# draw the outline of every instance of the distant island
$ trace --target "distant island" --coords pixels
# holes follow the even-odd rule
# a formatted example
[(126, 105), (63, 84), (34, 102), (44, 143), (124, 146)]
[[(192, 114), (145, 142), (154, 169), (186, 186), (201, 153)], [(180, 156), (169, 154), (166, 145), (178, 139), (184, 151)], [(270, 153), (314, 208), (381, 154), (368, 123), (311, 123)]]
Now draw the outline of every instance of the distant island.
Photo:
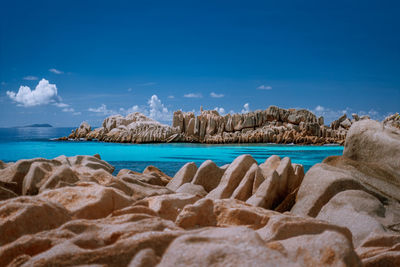
[(34, 124), (30, 125), (22, 126), (17, 126), (13, 128), (21, 128), (36, 127), (38, 128), (43, 127), (53, 127), (52, 125), (48, 124)]

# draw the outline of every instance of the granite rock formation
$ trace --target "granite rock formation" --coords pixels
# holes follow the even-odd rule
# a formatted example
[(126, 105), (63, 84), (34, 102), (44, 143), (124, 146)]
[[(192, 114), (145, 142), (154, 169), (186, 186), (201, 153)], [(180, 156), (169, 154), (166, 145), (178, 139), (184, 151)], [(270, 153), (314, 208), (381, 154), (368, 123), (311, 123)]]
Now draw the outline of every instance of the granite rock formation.
[(91, 131), (89, 126), (84, 122), (66, 138), (61, 138), (61, 140), (74, 139), (98, 140), (108, 142), (135, 143), (168, 142), (170, 138), (178, 135), (176, 129), (160, 123), (147, 117), (140, 113), (136, 112), (128, 115), (124, 117), (120, 115), (114, 115), (106, 118), (103, 122), (102, 126)]
[(364, 120), (353, 124), (347, 135), (343, 156), (335, 156), (326, 158), (321, 164), (314, 165), (306, 174), (298, 192), (296, 202), (291, 211), (293, 213), (300, 216), (309, 216), (326, 221), (333, 224), (348, 228), (353, 233), (353, 242), (364, 263), (370, 266), (396, 266), (400, 264), (400, 132), (397, 128), (370, 120)]
[(304, 176), (303, 166), (291, 163), (289, 158), (271, 157), (259, 166), (250, 155), (240, 156), (228, 166), (219, 167), (209, 160), (198, 167), (193, 163), (186, 164), (172, 179), (153, 166), (149, 167), (142, 173), (124, 169), (116, 177), (112, 175), (113, 167), (96, 156), (59, 157), (51, 160), (41, 159), (21, 160), (15, 163), (1, 164), (0, 175), (1, 190), (11, 192), (0, 203), (0, 266), (94, 265), (117, 266), (170, 266), (174, 265), (225, 266), (233, 263), (241, 265), (320, 265), (335, 266), (339, 265), (360, 266), (361, 262), (353, 246), (350, 232), (346, 228), (329, 224), (320, 220), (285, 214), (273, 210), (287, 211), (293, 206), (296, 192)]
[(400, 129), (400, 114), (398, 113), (396, 113), (386, 117), (383, 122), (385, 125), (395, 127), (399, 129)]
[(310, 111), (303, 109), (283, 109), (275, 106), (271, 106), (265, 110), (258, 110), (253, 112), (242, 114), (229, 114), (222, 116), (215, 110), (207, 111), (203, 111), (197, 116), (192, 112), (185, 113), (181, 111), (177, 111), (174, 113), (172, 126), (179, 129), (183, 136), (184, 141), (189, 142), (216, 143), (277, 143), (314, 144), (343, 143), (348, 129), (351, 125), (351, 121), (342, 122), (331, 127), (325, 126), (323, 117), (318, 118)]
[(369, 120), (353, 122), (347, 134), (343, 156), (329, 157), (322, 163), (314, 166), (305, 174), (302, 165), (291, 163), (291, 159), (272, 156), (259, 165), (250, 155), (239, 156), (231, 164), (220, 167), (211, 161), (206, 161), (199, 166), (188, 162), (171, 178), (153, 166), (149, 166), (141, 173), (125, 169), (114, 176), (112, 166), (101, 160), (99, 155), (91, 156), (60, 157), (50, 160), (40, 158), (0, 164), (0, 266), (209, 266), (399, 266), (400, 260), (400, 132), (397, 128)]
[(222, 117), (216, 110), (201, 111), (201, 114), (196, 116), (193, 112), (186, 112), (178, 111), (174, 112), (172, 126), (164, 125), (139, 113), (133, 113), (126, 116), (114, 115), (107, 118), (103, 121), (102, 127), (92, 130), (85, 121), (67, 137), (60, 138), (60, 140), (97, 140), (109, 142), (138, 143), (161, 142), (189, 142), (212, 143), (272, 143), (287, 144), (291, 143), (300, 144), (343, 144), (348, 130), (354, 122), (368, 118), (365, 116), (360, 118), (356, 113), (351, 120), (344, 115), (329, 126), (324, 125), (324, 117), (317, 118), (312, 112), (304, 109), (283, 109), (275, 106), (271, 106), (265, 110), (259, 110), (243, 114), (228, 114)]

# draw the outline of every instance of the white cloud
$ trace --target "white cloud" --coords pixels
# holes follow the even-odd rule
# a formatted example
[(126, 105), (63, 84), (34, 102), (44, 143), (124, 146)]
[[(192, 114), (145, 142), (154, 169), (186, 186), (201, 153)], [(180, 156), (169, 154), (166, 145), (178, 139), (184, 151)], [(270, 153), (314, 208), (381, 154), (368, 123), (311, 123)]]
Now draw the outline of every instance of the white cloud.
[(6, 92), (8, 96), (20, 106), (29, 107), (51, 104), (59, 108), (62, 108), (62, 112), (70, 112), (74, 115), (78, 115), (81, 113), (75, 111), (69, 104), (63, 103), (61, 98), (58, 94), (57, 88), (55, 84), (50, 84), (48, 80), (42, 78), (34, 90), (32, 90), (27, 86), (20, 86), (20, 87), (17, 93), (10, 91)]
[(60, 102), (56, 103), (54, 103), (54, 105), (60, 108), (70, 107), (68, 106), (70, 105)]
[(74, 108), (63, 108), (62, 111), (65, 112), (75, 112)]
[(96, 108), (89, 108), (88, 111), (101, 114), (106, 115), (113, 115), (117, 114), (117, 112), (113, 110), (108, 109), (106, 105), (104, 104), (103, 103), (100, 107)]
[(198, 93), (187, 93), (189, 94), (185, 94), (184, 97), (187, 98), (202, 98), (202, 94)]
[(221, 107), (217, 107), (213, 109), (216, 110), (220, 115), (224, 115), (225, 113), (225, 109)]
[(74, 108), (70, 107), (69, 108), (67, 107), (62, 109), (63, 112), (68, 112), (73, 114), (71, 115), (81, 115), (81, 112), (76, 112)]
[(132, 88), (128, 88), (127, 91), (130, 92), (132, 91)]
[(63, 74), (64, 72), (60, 70), (54, 69), (56, 68), (52, 68), (50, 69), (49, 70), (49, 71), (55, 74)]
[(385, 117), (390, 116), (388, 115), (394, 114), (394, 112), (390, 112), (385, 114), (381, 114), (381, 113), (373, 109), (372, 109), (368, 111), (367, 112), (363, 111), (358, 112), (358, 115), (361, 116), (366, 115), (370, 116), (371, 119), (377, 120), (381, 121), (385, 119)]
[(172, 112), (169, 112), (168, 110), (160, 100), (157, 95), (152, 95), (148, 102), (147, 101), (148, 107), (139, 107), (137, 104), (127, 109), (121, 108), (117, 111), (112, 109), (108, 109), (106, 105), (104, 104), (97, 108), (89, 108), (88, 111), (96, 113), (100, 115), (106, 115), (106, 116), (119, 114), (124, 115), (131, 114), (129, 113), (139, 112), (155, 120), (164, 122), (172, 120)]
[(220, 98), (224, 97), (224, 94), (218, 94), (214, 92), (211, 92), (210, 95), (211, 97), (216, 98)]
[(325, 123), (329, 123), (337, 119), (343, 115), (344, 114), (350, 115), (351, 118), (350, 109), (351, 108), (347, 108), (343, 110), (333, 110), (329, 108), (318, 105), (315, 109), (311, 110), (317, 117), (323, 116), (325, 121)]
[(27, 80), (38, 80), (38, 77), (29, 75), (30, 76), (26, 76), (22, 79)]
[(169, 121), (172, 119), (172, 115), (168, 110), (162, 103), (160, 99), (159, 99), (157, 95), (153, 95), (149, 100), (148, 102), (150, 110), (149, 113), (149, 117), (156, 120), (165, 121)]
[(136, 105), (132, 106), (132, 107), (125, 110), (124, 108), (120, 108), (120, 113), (123, 114), (128, 114), (138, 112), (142, 112), (143, 114), (143, 112), (139, 107), (138, 105)]
[(380, 113), (377, 111), (372, 109), (368, 111), (356, 111), (348, 107), (344, 109), (339, 109), (337, 110), (326, 107), (319, 105), (312, 110), (311, 111), (318, 117), (323, 116), (327, 124), (331, 123), (332, 121), (336, 120), (344, 114), (346, 114), (349, 119), (352, 119), (352, 113), (356, 113), (360, 116), (366, 115), (370, 116), (371, 119), (379, 120), (383, 120), (385, 116)]
[(245, 103), (241, 112), (242, 113), (249, 113), (250, 111), (249, 103)]
[(57, 88), (55, 84), (50, 84), (48, 80), (42, 78), (39, 82), (35, 89), (31, 90), (29, 86), (21, 86), (16, 94), (14, 91), (8, 91), (6, 92), (9, 97), (20, 105), (27, 107), (29, 107), (41, 105), (45, 105), (51, 103), (56, 103), (59, 99), (57, 95)]
[(322, 112), (326, 109), (322, 106), (318, 105), (315, 109), (316, 112)]
[(174, 99), (176, 97), (172, 95), (169, 95), (168, 98), (170, 99)]
[(256, 88), (259, 90), (272, 90), (272, 87), (270, 86), (264, 85), (260, 85), (260, 86)]

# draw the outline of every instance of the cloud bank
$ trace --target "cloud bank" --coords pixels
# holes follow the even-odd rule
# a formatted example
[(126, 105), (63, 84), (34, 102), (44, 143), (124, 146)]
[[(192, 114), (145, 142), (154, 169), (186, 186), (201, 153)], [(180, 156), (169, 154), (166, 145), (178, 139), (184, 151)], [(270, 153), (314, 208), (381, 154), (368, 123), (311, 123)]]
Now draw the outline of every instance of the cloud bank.
[(357, 111), (351, 108), (347, 107), (344, 109), (333, 109), (319, 105), (317, 105), (314, 109), (310, 110), (317, 116), (323, 116), (325, 120), (325, 123), (329, 123), (337, 119), (344, 114), (346, 114), (348, 118), (352, 119), (352, 113), (356, 113), (360, 116), (367, 115), (372, 119), (380, 121), (384, 119), (384, 118), (393, 113), (389, 112), (388, 114), (382, 114), (377, 111), (373, 109), (372, 109), (368, 111)]
[(210, 95), (212, 98), (220, 98), (224, 97), (224, 94), (218, 94), (214, 92), (211, 92)]
[(88, 111), (99, 114), (99, 115), (103, 115), (107, 116), (120, 114), (121, 115), (125, 115), (136, 112), (139, 112), (155, 120), (163, 122), (167, 122), (172, 121), (172, 113), (165, 106), (158, 97), (157, 95), (152, 95), (150, 99), (147, 102), (148, 106), (140, 107), (137, 104), (128, 109), (122, 108), (118, 110), (109, 109), (104, 103), (100, 107), (94, 108), (89, 108)]
[(56, 68), (53, 68), (49, 69), (49, 71), (55, 74), (63, 74), (63, 71), (55, 69)]
[(250, 108), (249, 103), (245, 103), (241, 112), (242, 113), (246, 113), (250, 112)]
[(70, 105), (65, 103), (61, 102), (61, 98), (58, 94), (57, 88), (55, 84), (50, 84), (48, 80), (42, 78), (34, 90), (27, 86), (20, 86), (18, 92), (10, 91), (6, 92), (7, 96), (12, 100), (17, 103), (18, 106), (31, 107), (51, 104), (57, 107), (62, 109), (63, 112), (68, 112), (74, 115), (80, 115), (82, 112), (76, 112), (74, 108), (70, 107)]
[(184, 97), (187, 98), (202, 98), (202, 94), (198, 93), (187, 93), (189, 94), (184, 94)]
[(270, 86), (264, 85), (262, 85), (256, 88), (259, 90), (272, 90), (272, 87)]
[(215, 107), (214, 110), (215, 110), (221, 115), (225, 115), (225, 109), (221, 107)]
[(22, 79), (27, 80), (32, 80), (30, 81), (34, 80), (38, 80), (38, 77), (30, 75), (28, 76), (26, 76)]
[(42, 78), (34, 90), (27, 86), (20, 86), (18, 92), (10, 91), (5, 92), (11, 99), (17, 103), (22, 106), (29, 107), (49, 104), (50, 103), (56, 103), (59, 99), (57, 92), (57, 88), (55, 84), (50, 84), (48, 80)]

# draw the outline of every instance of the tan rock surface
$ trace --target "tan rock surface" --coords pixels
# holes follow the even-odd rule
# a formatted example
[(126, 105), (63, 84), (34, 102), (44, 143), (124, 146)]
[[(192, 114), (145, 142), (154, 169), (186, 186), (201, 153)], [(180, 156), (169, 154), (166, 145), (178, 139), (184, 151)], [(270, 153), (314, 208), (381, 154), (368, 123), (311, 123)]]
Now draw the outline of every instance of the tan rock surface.
[[(84, 123), (77, 129), (72, 132), (68, 138), (71, 139), (84, 139), (91, 140), (96, 139), (102, 141), (110, 142), (133, 143), (165, 142), (175, 135), (176, 136), (180, 130), (176, 127), (171, 127), (160, 123), (140, 113), (136, 112), (137, 113), (131, 113), (124, 117), (120, 115), (113, 115), (105, 118), (101, 127), (90, 131), (90, 126)], [(84, 125), (84, 130), (80, 127)], [(180, 139), (179, 138), (172, 138), (174, 139)], [(63, 141), (65, 138), (61, 138)]]
[(230, 165), (224, 173), (218, 186), (210, 192), (206, 197), (214, 199), (225, 198), (229, 198), (233, 192), (240, 183), (246, 173), (249, 169), (256, 161), (249, 155), (242, 155), (235, 159)]
[(93, 183), (80, 183), (72, 187), (65, 187), (44, 192), (38, 195), (39, 198), (58, 203), (65, 207), (74, 217), (78, 218), (93, 219), (102, 218), (110, 214), (114, 211), (125, 207), (132, 204), (133, 200), (125, 195), (123, 192), (112, 188), (106, 187)]
[(203, 162), (199, 168), (196, 172), (194, 177), (193, 178), (192, 183), (197, 185), (201, 185), (208, 192), (209, 192), (216, 188), (220, 182), (221, 178), (224, 173), (226, 169), (220, 168), (213, 162), (210, 160), (206, 160), (208, 161)]
[[(64, 137), (59, 140), (74, 139), (84, 139), (91, 140), (95, 139), (108, 142), (135, 143), (164, 142), (190, 142), (213, 143), (279, 143), (286, 144), (290, 143), (301, 144), (329, 144), (334, 143), (343, 144), (348, 130), (355, 121), (347, 118), (346, 114), (335, 121), (329, 126), (324, 125), (323, 117), (318, 118), (310, 111), (303, 109), (283, 109), (275, 106), (271, 106), (264, 110), (257, 110), (253, 112), (238, 114), (228, 114), (222, 117), (216, 110), (201, 110), (200, 114), (196, 115), (192, 112), (183, 112), (179, 110), (174, 113), (171, 126), (164, 125), (139, 113), (133, 113), (124, 117), (120, 115), (113, 115), (105, 118), (101, 127), (90, 131), (90, 126), (84, 123), (77, 129), (73, 131), (68, 138)], [(394, 115), (386, 120), (388, 124), (398, 125), (398, 118)]]
[(69, 220), (71, 217), (69, 212), (61, 206), (51, 202), (35, 197), (17, 197), (4, 201), (0, 201), (0, 247), (24, 235), (37, 233), (41, 231), (57, 228)]
[[(398, 266), (400, 257), (400, 234), (399, 166), (396, 158), (388, 163), (388, 155), (398, 156), (396, 127), (382, 128), (373, 122), (354, 117), (346, 142), (344, 156), (328, 158), (311, 168), (304, 177), (304, 168), (288, 159), (272, 156), (260, 165), (249, 155), (240, 156), (227, 166), (219, 167), (209, 160), (197, 168), (190, 163), (171, 179), (155, 167), (149, 167), (142, 173), (122, 169), (116, 177), (112, 175), (113, 167), (96, 156), (59, 157), (52, 160), (40, 159), (27, 160), (0, 165), (0, 196), (6, 195), (0, 203), (0, 266), (173, 266), (178, 265), (215, 266), (359, 266)], [(232, 132), (241, 128), (242, 134), (261, 124), (282, 121), (293, 130), (298, 127), (308, 131), (319, 131), (313, 125), (319, 123), (315, 117), (304, 111), (284, 110), (273, 107), (267, 110), (244, 116), (229, 115), (226, 120), (215, 112), (206, 112), (199, 118), (192, 115), (188, 122), (183, 112), (181, 119), (174, 121), (183, 132), (188, 128), (206, 139), (223, 132), (226, 124)], [(103, 126), (115, 133), (121, 133), (132, 123), (126, 118), (116, 116)], [(282, 128), (279, 138), (294, 138)], [(334, 125), (340, 132), (343, 124), (344, 119)], [(15, 197), (22, 194), (29, 196)], [(168, 189), (172, 184), (174, 190)]]
[(186, 205), (191, 204), (195, 202), (201, 198), (194, 195), (183, 193), (176, 193), (174, 194), (163, 195), (157, 196), (149, 197), (142, 200), (143, 203), (147, 203), (148, 207), (156, 212), (160, 217), (170, 220), (175, 221), (177, 216)]
[(184, 165), (175, 175), (172, 180), (170, 180), (166, 187), (173, 191), (175, 191), (181, 186), (186, 183), (190, 183), (195, 175), (197, 170), (197, 165), (193, 162), (189, 162)]
[(370, 266), (384, 264), (392, 265), (399, 261), (396, 245), (390, 240), (396, 240), (400, 235), (400, 162), (398, 161), (400, 153), (400, 131), (393, 127), (386, 127), (379, 123), (371, 120), (364, 119), (354, 123), (350, 129), (347, 136), (343, 156), (339, 157), (328, 157), (323, 163), (313, 166), (307, 173), (299, 189), (296, 202), (291, 211), (299, 216), (312, 216), (330, 223), (350, 229), (353, 235), (353, 242), (362, 258), (364, 263)]

